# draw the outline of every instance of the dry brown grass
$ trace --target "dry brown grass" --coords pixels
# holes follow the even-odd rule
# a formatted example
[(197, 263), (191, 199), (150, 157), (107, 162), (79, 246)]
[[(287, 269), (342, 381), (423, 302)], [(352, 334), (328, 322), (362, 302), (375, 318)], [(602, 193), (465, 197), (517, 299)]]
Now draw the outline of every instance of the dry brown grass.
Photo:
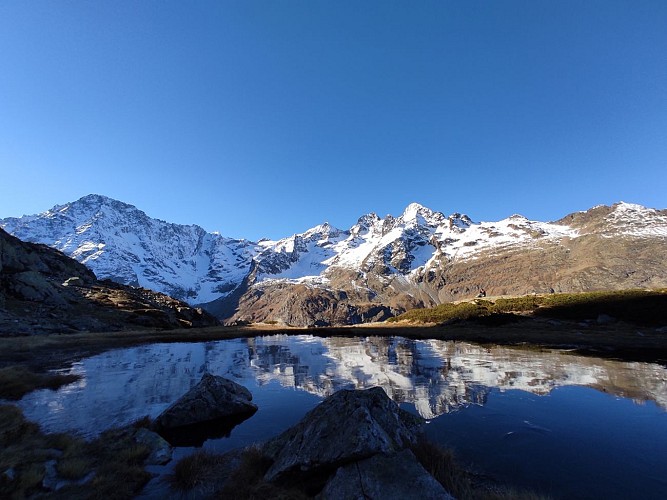
[(220, 473), (220, 469), (224, 467), (226, 463), (224, 456), (208, 452), (203, 450), (199, 450), (189, 456), (182, 458), (175, 466), (173, 472), (168, 478), (170, 485), (174, 490), (181, 491), (187, 491), (196, 490), (205, 486), (216, 479)]
[(549, 497), (530, 491), (495, 483), (481, 478), (459, 463), (452, 451), (438, 446), (422, 437), (411, 449), (424, 468), (449, 492), (459, 500), (547, 500)]
[(43, 388), (56, 389), (62, 386), (78, 380), (80, 377), (76, 375), (67, 375), (47, 373), (36, 373), (24, 366), (17, 365), (0, 368), (0, 398), (12, 400), (19, 400), (26, 394), (34, 390)]
[(150, 450), (132, 439), (132, 429), (119, 429), (108, 431), (91, 442), (66, 434), (43, 434), (36, 424), (26, 421), (19, 409), (12, 405), (0, 405), (0, 471), (12, 470), (14, 477), (11, 481), (5, 474), (0, 475), (0, 498), (27, 498), (37, 494), (43, 494), (42, 481), (45, 476), (45, 463), (53, 459), (59, 480), (77, 481), (94, 472), (91, 480), (84, 484), (71, 484), (56, 492), (49, 493), (48, 497), (73, 499), (106, 498), (133, 498), (151, 477), (144, 469), (143, 463)]

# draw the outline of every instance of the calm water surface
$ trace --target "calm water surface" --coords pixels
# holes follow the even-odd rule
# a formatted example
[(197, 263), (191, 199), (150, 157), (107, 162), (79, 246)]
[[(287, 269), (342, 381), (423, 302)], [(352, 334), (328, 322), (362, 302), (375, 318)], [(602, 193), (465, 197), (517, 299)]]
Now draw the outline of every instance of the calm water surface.
[[(259, 412), (232, 430), (230, 436), (204, 442), (205, 449), (223, 451), (271, 438), (298, 421), (323, 398), (340, 389), (380, 386), (403, 408), (427, 418), (426, 432), (433, 440), (455, 449), (460, 458), (496, 478), (551, 494), (556, 498), (667, 498), (667, 368), (657, 364), (624, 362), (577, 356), (559, 351), (539, 351), (430, 340), (417, 341), (400, 338), (321, 338), (309, 336), (274, 336), (203, 343), (158, 344), (112, 351), (83, 360), (69, 371), (82, 375), (82, 379), (57, 391), (36, 391), (19, 402), (27, 417), (40, 423), (46, 431), (74, 431), (90, 438), (108, 427), (125, 425), (145, 415), (154, 417), (198, 382), (204, 372), (225, 376), (249, 388)], [(190, 453), (192, 448), (176, 450), (176, 458)]]

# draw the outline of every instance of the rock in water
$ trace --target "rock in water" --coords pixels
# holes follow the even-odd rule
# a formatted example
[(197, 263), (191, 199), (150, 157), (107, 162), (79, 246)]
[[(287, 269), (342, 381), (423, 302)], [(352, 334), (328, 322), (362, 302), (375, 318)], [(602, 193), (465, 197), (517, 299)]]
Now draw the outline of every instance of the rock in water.
[(293, 474), (314, 473), (332, 470), (341, 465), (370, 457), (379, 453), (390, 454), (406, 448), (416, 439), (424, 420), (401, 409), (386, 394), (382, 388), (377, 387), (366, 390), (343, 390), (332, 395), (305, 416), (299, 423), (265, 445), (264, 453), (274, 461), (264, 477), (269, 481), (280, 480)]
[(409, 498), (418, 498), (422, 500), (453, 500), (454, 498), (422, 466), (411, 451), (407, 449), (392, 455), (379, 454), (367, 459), (339, 468), (336, 473), (328, 482), (321, 493), (317, 496), (318, 500), (331, 500), (343, 498), (353, 500), (379, 499), (388, 500), (401, 500)]
[(252, 396), (248, 389), (226, 378), (205, 373), (200, 382), (158, 416), (154, 422), (153, 427), (157, 432), (166, 433), (199, 425), (231, 419), (238, 423), (239, 419), (243, 420), (256, 412), (257, 406), (251, 402)]
[(135, 431), (134, 438), (135, 442), (146, 445), (151, 451), (149, 457), (143, 462), (147, 465), (163, 465), (172, 460), (172, 449), (168, 442), (156, 433), (144, 428), (140, 428)]

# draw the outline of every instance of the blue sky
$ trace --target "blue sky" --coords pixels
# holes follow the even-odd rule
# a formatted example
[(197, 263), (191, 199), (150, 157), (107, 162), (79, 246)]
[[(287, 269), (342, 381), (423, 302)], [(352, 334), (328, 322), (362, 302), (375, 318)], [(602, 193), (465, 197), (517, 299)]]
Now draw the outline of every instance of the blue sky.
[(573, 211), (622, 200), (659, 208), (667, 207), (667, 8), (665, 0), (453, 1), (117, 1), (42, 1), (2, 0), (0, 12), (0, 217), (35, 213), (94, 192), (134, 204), (152, 216), (179, 223), (195, 223), (237, 238), (284, 237), (326, 221), (347, 229), (365, 212), (398, 215), (413, 200), (445, 213), (464, 212), (476, 220), (497, 220), (518, 212), (532, 219), (553, 220)]

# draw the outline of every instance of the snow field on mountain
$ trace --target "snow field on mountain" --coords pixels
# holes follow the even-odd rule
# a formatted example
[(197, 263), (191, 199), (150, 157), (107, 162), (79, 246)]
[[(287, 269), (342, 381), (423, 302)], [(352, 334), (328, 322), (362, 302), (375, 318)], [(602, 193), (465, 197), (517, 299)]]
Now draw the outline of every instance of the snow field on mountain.
[[(337, 229), (326, 223), (279, 241), (263, 240), (256, 242), (226, 238), (195, 225), (178, 225), (151, 218), (135, 207), (100, 195), (90, 195), (74, 202), (57, 206), (43, 214), (0, 220), (0, 226), (20, 239), (50, 245), (86, 264), (101, 278), (109, 278), (129, 284), (138, 284), (185, 300), (193, 304), (209, 302), (227, 295), (249, 277), (252, 269), (257, 269), (251, 285), (269, 284), (274, 281), (301, 283), (316, 287), (327, 287), (337, 269), (363, 274), (375, 272), (379, 281), (412, 280), (415, 275), (436, 267), (449, 260), (475, 259), (483, 253), (534, 247), (545, 241), (580, 237), (579, 229), (560, 223), (537, 222), (515, 215), (497, 222), (474, 222), (464, 215), (456, 213), (448, 217), (415, 203), (410, 204), (400, 216), (380, 218), (375, 214), (364, 215), (348, 231)], [(595, 232), (607, 237), (623, 235), (651, 238), (667, 238), (667, 216), (638, 205), (622, 203), (612, 206), (602, 225), (596, 226)], [(349, 284), (366, 289), (364, 282)]]

